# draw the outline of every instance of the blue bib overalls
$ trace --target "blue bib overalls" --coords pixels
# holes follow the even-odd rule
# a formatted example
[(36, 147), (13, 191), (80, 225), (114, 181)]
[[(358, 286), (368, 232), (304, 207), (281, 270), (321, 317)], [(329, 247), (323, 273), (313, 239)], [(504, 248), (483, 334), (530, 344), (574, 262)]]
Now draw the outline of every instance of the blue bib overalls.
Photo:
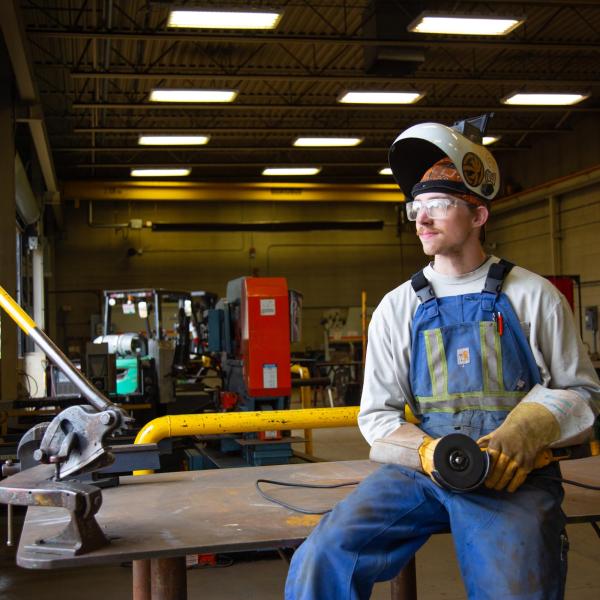
[[(493, 491), (486, 488), (463, 494), (442, 489), (426, 475), (398, 465), (384, 465), (361, 483), (357, 489), (332, 509), (293, 555), (285, 590), (285, 600), (367, 600), (375, 582), (393, 579), (432, 534), (451, 530), (465, 587), (470, 600), (561, 600), (564, 595), (566, 556), (565, 519), (560, 507), (563, 495), (560, 483), (539, 476), (545, 473), (558, 474), (556, 466), (533, 472), (515, 493)], [(413, 286), (421, 302), (413, 320), (410, 379), (413, 395), (410, 406), (421, 419), (421, 428), (434, 438), (459, 431), (476, 439), (496, 429), (515, 405), (539, 380), (539, 372), (518, 320), (507, 297), (501, 291), (503, 279), (513, 265), (503, 262), (491, 266), (483, 292), (437, 299), (422, 272), (413, 278)]]

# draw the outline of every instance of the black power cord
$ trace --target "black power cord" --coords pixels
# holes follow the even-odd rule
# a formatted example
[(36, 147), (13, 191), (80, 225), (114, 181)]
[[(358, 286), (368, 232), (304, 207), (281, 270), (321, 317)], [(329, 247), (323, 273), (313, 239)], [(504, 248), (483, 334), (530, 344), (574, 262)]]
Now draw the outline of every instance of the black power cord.
[[(260, 484), (263, 483), (286, 487), (294, 487), (320, 489), (329, 489), (359, 485), (360, 481), (353, 481), (337, 484), (315, 484), (295, 483), (266, 479), (258, 479), (255, 483), (255, 487), (260, 495), (267, 500), (292, 511), (310, 515), (322, 515), (331, 512), (331, 509), (321, 510), (322, 511), (306, 509), (286, 503), (269, 495), (261, 489)], [(600, 486), (596, 486), (554, 476), (546, 475), (538, 475), (538, 477), (555, 481), (562, 483), (596, 491), (600, 491)]]
[(265, 499), (290, 510), (304, 514), (313, 515), (322, 515), (331, 512), (331, 509), (321, 510), (321, 511), (306, 509), (292, 505), (277, 499), (267, 494), (261, 489), (260, 484), (263, 483), (287, 487), (313, 488), (324, 489), (329, 489), (352, 486), (356, 486), (361, 482), (357, 481), (353, 481), (336, 484), (311, 484), (295, 483), (264, 479), (259, 479), (254, 483), (259, 494)]
[(600, 491), (600, 486), (595, 486), (593, 485), (566, 479), (564, 479), (561, 477), (546, 475), (538, 475), (537, 477), (551, 480), (556, 481), (561, 483), (575, 486), (596, 491)]

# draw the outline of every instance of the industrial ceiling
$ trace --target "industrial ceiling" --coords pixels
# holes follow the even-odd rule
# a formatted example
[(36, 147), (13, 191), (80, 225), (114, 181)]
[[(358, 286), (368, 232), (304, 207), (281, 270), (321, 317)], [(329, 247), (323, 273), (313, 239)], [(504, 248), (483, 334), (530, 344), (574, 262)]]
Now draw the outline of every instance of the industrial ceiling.
[[(240, 9), (246, 6), (282, 10), (281, 20), (273, 31), (205, 30), (168, 28), (169, 11), (176, 3), (144, 0), (21, 0), (20, 5), (57, 175), (60, 180), (128, 180), (132, 167), (191, 167), (190, 181), (265, 181), (261, 174), (264, 166), (317, 165), (321, 170), (311, 181), (325, 183), (389, 183), (378, 171), (386, 165), (388, 148), (399, 131), (416, 122), (435, 121), (452, 124), (455, 120), (488, 112), (495, 112), (488, 134), (501, 137), (492, 148), (497, 154), (523, 151), (542, 136), (562, 136), (583, 114), (600, 112), (600, 3), (596, 0), (451, 1), (297, 0), (242, 3), (226, 2), (227, 7)], [(506, 36), (412, 34), (406, 28), (423, 10), (448, 11), (455, 14), (515, 16), (525, 21)], [(238, 92), (234, 102), (227, 104), (150, 103), (149, 92), (156, 89), (230, 89)], [(579, 92), (588, 96), (580, 104), (565, 107), (509, 106), (500, 101), (513, 92)], [(341, 93), (348, 91), (418, 91), (424, 96), (413, 105), (355, 105), (339, 103)], [(138, 146), (139, 134), (197, 133), (211, 136), (207, 145), (195, 147)], [(297, 148), (291, 145), (297, 136), (361, 136), (362, 144), (348, 148)], [(224, 2), (180, 2), (179, 8), (224, 7)]]

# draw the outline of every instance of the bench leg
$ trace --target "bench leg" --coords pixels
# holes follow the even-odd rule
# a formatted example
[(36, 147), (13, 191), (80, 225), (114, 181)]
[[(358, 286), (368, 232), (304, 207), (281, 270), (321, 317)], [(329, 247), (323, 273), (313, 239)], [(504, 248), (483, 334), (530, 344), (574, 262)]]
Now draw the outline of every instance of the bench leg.
[(151, 600), (151, 560), (134, 560), (132, 563), (133, 591), (133, 600)]
[(414, 556), (404, 568), (391, 582), (391, 600), (417, 600), (416, 571), (416, 564)]
[(180, 557), (156, 559), (151, 559), (151, 582), (152, 600), (187, 600), (186, 559), (184, 555)]

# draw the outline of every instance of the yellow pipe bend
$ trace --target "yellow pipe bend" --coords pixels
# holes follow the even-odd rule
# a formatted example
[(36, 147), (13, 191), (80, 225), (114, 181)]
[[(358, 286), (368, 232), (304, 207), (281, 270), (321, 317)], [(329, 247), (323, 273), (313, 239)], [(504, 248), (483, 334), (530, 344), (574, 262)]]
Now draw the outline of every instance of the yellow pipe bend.
[[(357, 425), (359, 406), (346, 407), (303, 409), (291, 410), (234, 412), (222, 413), (210, 413), (183, 415), (170, 415), (153, 419), (138, 432), (134, 444), (157, 443), (165, 438), (184, 436), (252, 432), (274, 430), (346, 427)], [(133, 472), (137, 475), (153, 473), (151, 470)]]

